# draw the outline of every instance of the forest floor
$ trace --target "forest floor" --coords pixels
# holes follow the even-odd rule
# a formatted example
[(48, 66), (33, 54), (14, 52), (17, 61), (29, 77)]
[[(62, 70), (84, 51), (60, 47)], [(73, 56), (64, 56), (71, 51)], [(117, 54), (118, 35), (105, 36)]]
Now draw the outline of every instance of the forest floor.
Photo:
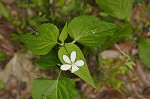
[[(16, 32), (16, 25), (13, 24), (0, 15), (0, 52), (5, 52), (7, 56), (7, 57), (4, 61), (0, 61), (0, 80), (1, 80), (5, 83), (5, 87), (2, 89), (0, 89), (0, 99), (32, 99), (31, 94), (32, 80), (37, 77), (41, 77), (52, 78), (52, 75), (54, 75), (53, 71), (47, 71), (39, 70), (32, 62), (32, 58), (33, 60), (34, 56), (31, 52), (27, 51), (27, 52), (22, 51), (24, 47), (22, 43), (19, 42), (12, 39), (12, 34)], [(133, 41), (127, 41), (123, 40), (114, 45), (110, 48), (102, 52), (102, 57), (103, 59), (110, 58), (114, 59), (116, 61), (120, 61), (119, 56), (123, 54), (122, 52), (135, 57), (134, 61), (136, 65), (135, 64), (134, 70), (130, 71), (128, 74), (124, 75), (118, 75), (118, 78), (122, 79), (125, 83), (123, 87), (125, 92), (121, 92), (112, 87), (108, 87), (107, 85), (103, 84), (101, 88), (96, 91), (90, 86), (84, 82), (82, 80), (75, 77), (75, 78), (79, 92), (79, 97), (82, 97), (83, 92), (84, 94), (85, 99), (150, 99), (150, 69), (145, 66), (139, 59), (138, 54), (138, 46), (137, 42)], [(137, 38), (140, 37), (145, 37), (145, 38), (149, 37), (148, 33), (150, 27), (146, 26), (146, 23), (150, 22), (150, 15), (148, 11), (140, 4), (135, 4), (137, 5), (134, 5), (131, 17), (131, 22), (133, 27), (137, 30), (137, 28), (141, 30), (139, 31), (134, 31), (137, 32), (134, 36)], [(2, 0), (11, 15), (15, 15), (20, 11), (21, 13), (22, 9), (12, 4), (16, 1), (14, 0)], [(87, 58), (91, 74), (96, 71), (94, 70), (92, 66), (94, 66), (97, 61), (97, 57), (98, 56), (94, 55)], [(96, 72), (98, 73), (100, 72), (97, 68)], [(23, 11), (22, 14), (24, 14)]]

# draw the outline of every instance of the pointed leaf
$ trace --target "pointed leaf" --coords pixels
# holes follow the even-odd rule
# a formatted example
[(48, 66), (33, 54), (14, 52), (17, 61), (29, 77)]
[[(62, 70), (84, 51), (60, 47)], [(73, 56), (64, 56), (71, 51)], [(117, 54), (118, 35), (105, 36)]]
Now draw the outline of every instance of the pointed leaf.
[(37, 30), (37, 34), (33, 35), (25, 34), (27, 35), (21, 35), (20, 40), (25, 43), (32, 52), (39, 55), (43, 55), (48, 53), (57, 43), (57, 39), (58, 39), (59, 32), (58, 28), (54, 25), (49, 23), (45, 23), (47, 24), (44, 24), (38, 27)]
[(50, 80), (42, 78), (38, 78), (34, 80), (32, 88), (32, 95), (33, 99), (76, 99), (77, 97), (77, 91), (75, 87), (75, 82), (72, 80), (68, 78), (63, 78), (56, 80)]
[(101, 46), (101, 51), (103, 51), (114, 44), (115, 43), (124, 37), (125, 37), (133, 33), (133, 29), (131, 25), (129, 24), (121, 24), (119, 29), (118, 27), (118, 29), (113, 35), (109, 36), (106, 40)]
[(9, 16), (8, 10), (6, 8), (2, 3), (0, 0), (0, 14), (1, 14), (6, 18), (10, 17)]
[(83, 60), (84, 62), (84, 66), (80, 66), (78, 71), (75, 72), (75, 74), (81, 78), (86, 82), (92, 86), (95, 87), (95, 85), (88, 69), (88, 67), (86, 63), (86, 60), (85, 60), (83, 55), (81, 51), (78, 46), (74, 45), (76, 44), (69, 43), (67, 45), (66, 43), (63, 47), (62, 46), (58, 52), (58, 54), (60, 61), (64, 64), (66, 64), (66, 61), (65, 63), (63, 59), (63, 55), (71, 56), (70, 55), (73, 50), (74, 51), (75, 51), (77, 56), (76, 57), (76, 61), (79, 60)]
[(59, 40), (63, 42), (65, 41), (68, 36), (68, 31), (67, 22), (63, 29), (59, 37)]
[(96, 0), (97, 3), (101, 8), (102, 9), (109, 14), (114, 17), (121, 19), (125, 19), (129, 20), (130, 19), (131, 9), (132, 11), (133, 0)]
[(116, 25), (108, 22), (102, 21), (97, 18), (93, 16), (81, 16), (74, 18), (68, 26), (68, 32), (70, 36), (71, 37), (76, 41), (84, 45), (89, 46), (98, 46), (102, 44), (103, 44), (106, 39), (106, 37), (107, 37), (113, 34), (118, 28)]

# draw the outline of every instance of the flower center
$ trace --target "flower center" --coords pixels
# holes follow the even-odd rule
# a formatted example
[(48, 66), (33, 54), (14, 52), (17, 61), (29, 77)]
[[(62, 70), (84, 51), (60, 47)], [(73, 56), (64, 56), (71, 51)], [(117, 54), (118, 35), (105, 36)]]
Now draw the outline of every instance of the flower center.
[(71, 62), (71, 65), (75, 64), (75, 62)]

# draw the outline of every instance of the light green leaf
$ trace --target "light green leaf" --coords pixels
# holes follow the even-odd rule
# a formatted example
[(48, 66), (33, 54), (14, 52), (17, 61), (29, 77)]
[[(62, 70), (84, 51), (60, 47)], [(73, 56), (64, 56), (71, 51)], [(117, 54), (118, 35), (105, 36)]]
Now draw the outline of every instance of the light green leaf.
[(78, 46), (75, 46), (77, 45), (70, 43), (68, 43), (66, 44), (62, 47), (60, 48), (58, 52), (58, 56), (60, 60), (63, 64), (66, 64), (63, 59), (63, 55), (71, 56), (70, 55), (72, 51), (75, 51), (77, 55), (76, 60), (83, 60), (84, 62), (84, 66), (79, 67), (79, 70), (74, 73), (81, 78), (86, 82), (92, 86), (95, 87), (95, 85), (88, 69), (88, 67), (86, 63), (86, 60), (85, 60), (83, 55), (81, 51)]
[(141, 60), (146, 66), (150, 67), (150, 39), (140, 39), (138, 46), (139, 52), (139, 56)]
[(56, 7), (63, 7), (65, 2), (65, 0), (57, 0), (56, 5)]
[(99, 19), (93, 16), (80, 16), (75, 18), (74, 18), (68, 26), (68, 32), (71, 37), (75, 40), (74, 42), (76, 41), (84, 45), (89, 46), (98, 46), (102, 44), (103, 44), (106, 39), (106, 37), (110, 36), (111, 35), (116, 31), (118, 27), (114, 24), (99, 20)]
[(58, 35), (59, 37), (59, 32), (58, 28), (54, 25), (49, 23), (45, 23), (47, 24), (44, 24), (40, 26), (36, 29), (37, 31), (37, 33), (33, 35), (25, 34), (27, 35), (21, 35), (20, 40), (25, 43), (32, 52), (39, 55), (43, 55), (48, 53), (57, 43)]
[(32, 88), (32, 95), (33, 99), (76, 99), (77, 97), (77, 91), (75, 87), (75, 82), (72, 80), (68, 78), (63, 78), (56, 80), (50, 80), (42, 78), (38, 78), (34, 80)]
[(101, 8), (102, 9), (106, 12), (112, 16), (120, 19), (124, 19), (129, 20), (130, 19), (131, 9), (132, 11), (133, 0), (96, 0), (97, 3)]
[(59, 40), (63, 42), (65, 41), (68, 36), (68, 31), (67, 22), (63, 29), (59, 37)]
[(60, 63), (60, 62), (58, 58), (57, 51), (53, 50), (51, 50), (48, 54), (40, 56), (40, 59), (37, 61), (37, 65), (38, 64), (40, 69), (47, 70), (54, 68), (55, 68), (58, 63)]
[(9, 15), (8, 11), (2, 3), (1, 1), (0, 3), (0, 14), (1, 14), (6, 18), (10, 17), (9, 16)]
[(118, 27), (118, 29), (116, 32), (115, 31), (113, 35), (109, 36), (103, 44), (102, 46), (101, 44), (101, 51), (102, 51), (113, 45), (115, 43), (124, 37), (125, 37), (133, 33), (133, 29), (131, 25), (129, 24), (122, 24), (121, 24), (119, 29)]

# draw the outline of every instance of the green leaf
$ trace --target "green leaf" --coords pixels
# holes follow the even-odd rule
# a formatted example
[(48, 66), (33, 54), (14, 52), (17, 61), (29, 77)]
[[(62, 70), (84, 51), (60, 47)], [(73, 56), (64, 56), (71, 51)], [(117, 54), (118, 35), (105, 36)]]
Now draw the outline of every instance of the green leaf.
[(57, 52), (54, 50), (53, 50), (48, 53), (48, 54), (40, 56), (40, 58), (37, 62), (37, 64), (38, 64), (40, 69), (47, 70), (54, 68), (55, 68), (58, 63), (60, 63), (59, 59), (58, 58)]
[(63, 29), (59, 37), (59, 40), (63, 42), (65, 41), (68, 36), (68, 31), (67, 22)]
[(45, 23), (47, 24), (44, 24), (40, 26), (36, 29), (37, 31), (37, 33), (33, 35), (25, 34), (27, 35), (21, 35), (20, 40), (25, 43), (32, 52), (39, 55), (43, 55), (48, 53), (57, 43), (58, 35), (59, 37), (59, 32), (58, 28), (54, 25), (49, 23)]
[(125, 19), (129, 20), (130, 19), (131, 9), (132, 11), (133, 0), (96, 0), (97, 3), (101, 8), (102, 9), (109, 14), (114, 17), (121, 19)]
[(38, 78), (34, 80), (32, 88), (32, 95), (33, 99), (76, 99), (77, 97), (77, 91), (75, 86), (75, 82), (72, 80), (68, 78), (63, 78), (56, 80), (50, 80), (42, 78)]
[(63, 7), (65, 4), (65, 0), (57, 0), (56, 5), (56, 7)]
[(101, 51), (102, 51), (113, 45), (115, 43), (124, 37), (125, 37), (133, 33), (133, 29), (131, 25), (129, 24), (122, 24), (121, 24), (119, 29), (118, 27), (118, 29), (116, 32), (115, 31), (113, 35), (109, 36), (103, 44), (102, 46), (101, 44)]
[(80, 16), (75, 18), (74, 18), (68, 26), (68, 32), (71, 38), (72, 37), (74, 39), (74, 43), (76, 41), (84, 45), (89, 46), (98, 46), (102, 44), (103, 44), (106, 39), (107, 36), (111, 35), (115, 32), (118, 27), (114, 24), (99, 20), (99, 19), (93, 16)]
[(0, 52), (0, 61), (2, 61), (6, 59), (6, 53), (2, 52)]
[(8, 10), (6, 9), (4, 5), (0, 2), (0, 14), (1, 14), (6, 18), (10, 17), (9, 16)]
[(138, 46), (139, 52), (139, 56), (141, 60), (146, 66), (150, 67), (150, 59), (149, 61), (150, 57), (150, 39), (140, 39)]
[(88, 67), (86, 63), (86, 60), (85, 60), (83, 55), (81, 51), (78, 46), (75, 46), (77, 45), (70, 43), (65, 44), (63, 47), (60, 48), (58, 52), (58, 56), (60, 60), (63, 64), (66, 64), (63, 59), (63, 55), (66, 55), (70, 57), (71, 52), (74, 51), (75, 51), (77, 55), (76, 60), (83, 60), (85, 64), (84, 65), (84, 66), (79, 67), (79, 70), (74, 73), (81, 78), (86, 82), (92, 86), (95, 87), (95, 85), (88, 69)]
[(0, 79), (0, 89), (4, 88), (5, 86), (4, 81), (3, 83)]

